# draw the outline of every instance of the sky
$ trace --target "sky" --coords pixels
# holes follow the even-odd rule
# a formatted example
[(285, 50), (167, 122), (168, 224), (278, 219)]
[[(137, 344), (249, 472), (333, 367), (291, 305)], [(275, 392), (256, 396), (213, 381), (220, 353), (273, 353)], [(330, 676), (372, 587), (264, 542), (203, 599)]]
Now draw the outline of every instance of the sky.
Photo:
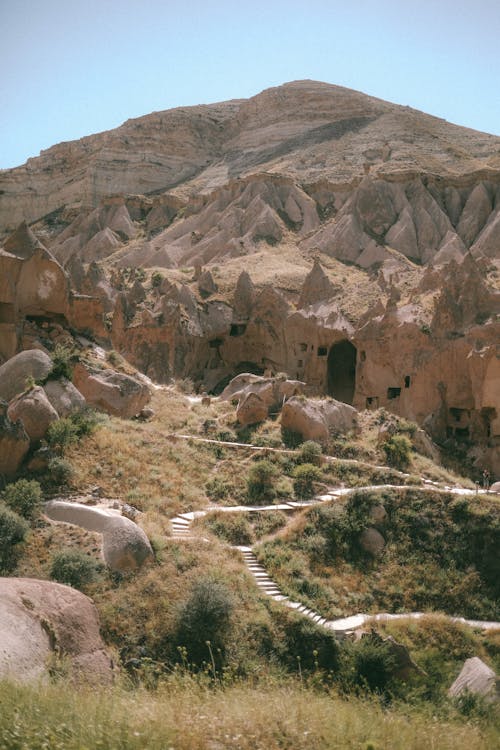
[(500, 135), (500, 0), (275, 0), (60, 0), (0, 0), (0, 168), (16, 167), (49, 146), (119, 126), (126, 119), (173, 107), (250, 97), (271, 86), (298, 79), (312, 79), (340, 85), (442, 117), (457, 124)]

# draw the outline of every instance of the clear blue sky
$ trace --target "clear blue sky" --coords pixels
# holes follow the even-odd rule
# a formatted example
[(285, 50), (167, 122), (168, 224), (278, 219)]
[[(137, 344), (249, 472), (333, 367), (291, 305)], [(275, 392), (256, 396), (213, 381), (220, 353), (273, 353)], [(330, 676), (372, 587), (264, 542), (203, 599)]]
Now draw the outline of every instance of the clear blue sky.
[(409, 105), (456, 123), (500, 135), (500, 0), (279, 0), (133, 0), (0, 0), (0, 168), (15, 166), (53, 144), (119, 126), (125, 119), (172, 107), (252, 96), (265, 88), (296, 79), (311, 78), (350, 87), (393, 102)]

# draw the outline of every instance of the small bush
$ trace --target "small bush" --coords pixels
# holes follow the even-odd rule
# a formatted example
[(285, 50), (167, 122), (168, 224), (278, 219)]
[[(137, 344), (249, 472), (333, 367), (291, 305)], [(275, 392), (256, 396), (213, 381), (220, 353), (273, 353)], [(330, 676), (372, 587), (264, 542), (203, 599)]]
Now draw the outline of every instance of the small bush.
[(367, 635), (352, 647), (352, 659), (354, 671), (354, 680), (356, 685), (366, 688), (374, 692), (384, 692), (388, 687), (392, 679), (397, 664), (389, 645)]
[(15, 512), (28, 519), (34, 516), (43, 498), (40, 484), (34, 480), (21, 479), (7, 486), (3, 493), (3, 499), (8, 506)]
[(49, 426), (46, 435), (46, 440), (49, 446), (57, 453), (62, 453), (64, 449), (78, 440), (78, 429), (71, 419), (67, 418), (62, 418), (52, 422)]
[(247, 498), (251, 503), (262, 504), (272, 503), (276, 496), (276, 483), (279, 473), (277, 468), (274, 464), (267, 460), (261, 460), (252, 466), (249, 472), (247, 480)]
[(103, 568), (101, 563), (82, 552), (77, 550), (64, 550), (53, 555), (50, 572), (51, 578), (61, 583), (71, 586), (80, 590), (84, 589), (87, 585), (96, 581)]
[(152, 288), (158, 288), (161, 284), (163, 280), (163, 276), (161, 273), (157, 272), (153, 272), (153, 273), (151, 277), (151, 284)]
[(389, 465), (400, 470), (404, 470), (408, 468), (411, 456), (411, 443), (407, 436), (396, 434), (383, 443), (382, 447), (386, 455), (386, 460)]
[(68, 485), (75, 475), (75, 471), (72, 465), (68, 460), (61, 457), (54, 457), (49, 462), (47, 472), (50, 485), (57, 487)]
[(104, 416), (96, 411), (90, 406), (84, 406), (84, 407), (75, 411), (70, 414), (69, 418), (76, 428), (77, 434), (79, 438), (83, 437), (92, 433), (104, 418)]
[(195, 583), (190, 595), (178, 612), (175, 640), (180, 648), (186, 648), (188, 660), (194, 665), (202, 666), (203, 662), (208, 663), (213, 659), (218, 669), (222, 666), (225, 656), (225, 642), (230, 626), (234, 603), (232, 594), (224, 583), (208, 576), (199, 580)]
[(57, 379), (64, 377), (71, 381), (73, 373), (72, 362), (75, 358), (73, 350), (66, 346), (57, 344), (51, 356), (53, 364), (47, 379)]
[(112, 366), (116, 367), (122, 365), (124, 360), (122, 356), (115, 350), (110, 350), (106, 355), (106, 359)]
[(205, 491), (208, 497), (212, 500), (223, 500), (228, 497), (231, 491), (231, 486), (225, 479), (218, 477), (214, 477), (206, 482), (205, 487)]
[(205, 522), (209, 529), (218, 536), (233, 545), (251, 545), (255, 537), (251, 526), (247, 519), (240, 513), (214, 513), (209, 516)]
[(29, 529), (27, 522), (16, 513), (0, 503), (0, 572), (8, 572), (15, 567), (17, 557), (15, 547), (24, 541)]
[(309, 440), (302, 444), (299, 452), (298, 461), (303, 464), (312, 464), (316, 466), (320, 466), (322, 461), (322, 447), (319, 443)]
[(295, 496), (299, 499), (305, 500), (313, 497), (315, 493), (314, 488), (314, 482), (319, 481), (322, 476), (321, 470), (315, 465), (308, 463), (303, 463), (293, 469), (293, 485)]

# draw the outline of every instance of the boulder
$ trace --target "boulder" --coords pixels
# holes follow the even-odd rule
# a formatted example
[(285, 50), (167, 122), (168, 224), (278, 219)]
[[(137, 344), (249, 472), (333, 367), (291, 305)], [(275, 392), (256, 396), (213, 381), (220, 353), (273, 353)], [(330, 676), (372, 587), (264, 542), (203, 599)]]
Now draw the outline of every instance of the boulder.
[(490, 490), (493, 492), (500, 493), (500, 481), (494, 483), (490, 486)]
[(242, 392), (247, 385), (260, 382), (264, 379), (261, 376), (250, 373), (241, 373), (233, 378), (221, 394), (219, 398), (223, 401), (227, 401), (239, 398)]
[(43, 389), (50, 403), (60, 417), (65, 417), (72, 412), (79, 410), (85, 407), (86, 403), (85, 399), (75, 386), (64, 377), (59, 380), (50, 380), (44, 385)]
[(294, 396), (285, 403), (282, 410), (281, 419), (281, 427), (301, 435), (303, 440), (315, 440), (321, 443), (327, 442), (330, 435), (336, 432), (344, 433), (357, 428), (357, 410), (353, 407), (333, 399), (314, 400), (305, 398), (301, 396)]
[(143, 565), (153, 559), (153, 552), (145, 532), (135, 523), (109, 508), (97, 507), (63, 501), (52, 501), (45, 504), (45, 514), (50, 519), (80, 526), (83, 528), (101, 533), (103, 537), (102, 553), (105, 562), (111, 570), (123, 573), (139, 569)]
[(198, 288), (199, 292), (202, 297), (206, 297), (210, 296), (215, 293), (218, 289), (216, 284), (210, 271), (205, 269), (200, 275), (198, 279)]
[(79, 362), (74, 368), (73, 377), (73, 383), (89, 404), (110, 414), (126, 418), (132, 417), (140, 413), (145, 406), (150, 400), (151, 394), (147, 385), (128, 375), (111, 370), (103, 370), (89, 369)]
[(449, 689), (448, 694), (451, 697), (456, 697), (461, 695), (466, 692), (481, 695), (492, 701), (498, 700), (499, 694), (499, 683), (498, 678), (494, 671), (489, 667), (478, 657), (473, 657), (466, 660), (460, 673)]
[(361, 532), (359, 539), (359, 544), (363, 550), (374, 557), (378, 557), (382, 552), (385, 546), (385, 540), (381, 533), (375, 527), (368, 527)]
[(0, 474), (9, 477), (14, 476), (19, 469), (30, 447), (30, 441), (23, 426), (20, 422), (14, 424), (7, 418), (7, 405), (5, 401), (0, 401)]
[(26, 432), (29, 437), (32, 444), (38, 443), (45, 435), (50, 424), (54, 421), (58, 420), (59, 416), (57, 412), (49, 401), (42, 387), (37, 386), (23, 393), (13, 399), (10, 403), (7, 411), (7, 415), (12, 422), (21, 421)]
[(258, 395), (252, 392), (245, 396), (244, 396), (238, 405), (236, 413), (237, 422), (242, 425), (252, 425), (266, 420), (268, 416), (268, 408), (264, 400)]
[(0, 398), (8, 402), (16, 395), (25, 391), (27, 379), (31, 377), (35, 380), (42, 380), (47, 377), (52, 368), (52, 361), (48, 354), (38, 349), (32, 349), (20, 353), (11, 358), (0, 367)]
[(112, 680), (112, 662), (106, 651), (100, 635), (98, 614), (91, 599), (71, 587), (48, 581), (18, 578), (0, 578), (0, 597), (2, 604), (0, 611), (0, 676), (23, 681), (35, 681), (49, 677), (49, 668), (57, 666), (57, 662), (62, 656), (65, 669), (69, 666), (72, 678), (94, 684), (109, 684)]

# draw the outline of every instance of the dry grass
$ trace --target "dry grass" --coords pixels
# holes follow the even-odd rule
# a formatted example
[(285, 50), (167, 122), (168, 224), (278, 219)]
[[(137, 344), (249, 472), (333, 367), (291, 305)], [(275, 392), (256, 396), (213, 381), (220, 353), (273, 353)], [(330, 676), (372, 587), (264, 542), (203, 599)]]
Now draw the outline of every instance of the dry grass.
[(477, 726), (454, 719), (446, 720), (412, 711), (386, 710), (377, 701), (343, 700), (329, 693), (319, 693), (291, 681), (286, 684), (254, 687), (244, 685), (223, 689), (210, 690), (190, 678), (174, 678), (153, 694), (140, 689), (132, 693), (118, 687), (105, 691), (67, 690), (64, 684), (32, 688), (0, 685), (2, 712), (0, 720), (0, 747), (61, 750), (80, 750), (84, 748), (106, 748), (110, 750), (225, 750), (277, 750), (282, 747), (297, 750), (423, 750), (429, 748), (452, 750), (466, 747), (470, 750), (486, 750), (495, 746), (498, 738), (493, 729), (480, 730)]

